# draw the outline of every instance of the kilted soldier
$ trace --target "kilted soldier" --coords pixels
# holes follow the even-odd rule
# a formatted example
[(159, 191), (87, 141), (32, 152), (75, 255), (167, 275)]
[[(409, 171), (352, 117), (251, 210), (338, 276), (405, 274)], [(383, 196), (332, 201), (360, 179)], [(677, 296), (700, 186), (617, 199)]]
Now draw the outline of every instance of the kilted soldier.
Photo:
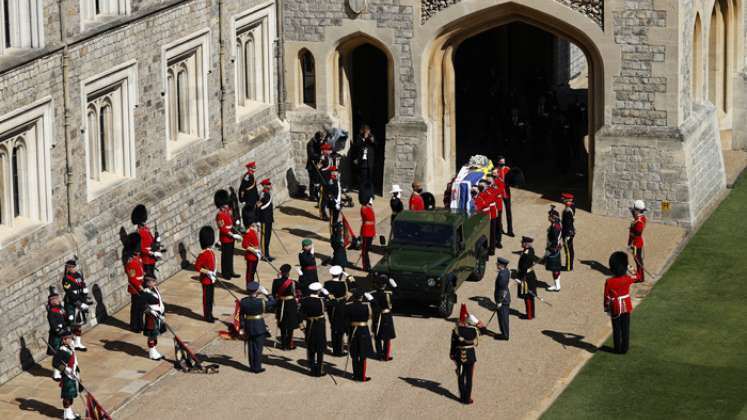
[(574, 246), (573, 241), (576, 233), (575, 226), (575, 214), (574, 195), (569, 193), (563, 193), (562, 197), (564, 204), (561, 223), (562, 227), (562, 233), (563, 247), (565, 259), (565, 267), (566, 271), (572, 271), (575, 257)]
[(392, 301), (392, 290), (387, 290), (387, 286), (395, 289), (397, 285), (394, 280), (385, 275), (378, 277), (378, 289), (371, 294), (374, 298), (372, 303), (373, 313), (373, 333), (376, 352), (380, 360), (384, 361), (388, 361), (392, 360), (391, 351), (391, 342), (396, 336), (394, 321), (392, 313), (393, 306)]
[(502, 339), (509, 340), (509, 318), (511, 298), (510, 293), (509, 286), (511, 279), (511, 273), (508, 268), (509, 260), (498, 256), (497, 261), (497, 267), (498, 273), (495, 282), (495, 288), (494, 297), (496, 304), (496, 311)]
[(264, 320), (264, 313), (268, 311), (272, 311), (276, 305), (275, 299), (269, 295), (268, 291), (257, 282), (250, 282), (247, 287), (248, 296), (244, 298), (240, 301), (240, 335), (244, 337), (248, 355), (248, 360), (251, 372), (256, 373), (260, 373), (265, 371), (261, 364), (262, 355), (265, 339), (271, 336)]
[(562, 248), (562, 227), (560, 223), (560, 214), (555, 210), (555, 206), (551, 204), (551, 208), (548, 214), (548, 220), (550, 224), (547, 231), (547, 243), (544, 258), (545, 266), (546, 270), (551, 272), (553, 277), (554, 285), (547, 288), (548, 291), (552, 291), (559, 292), (561, 288), (560, 283), (560, 273), (562, 269), (560, 252)]
[(289, 277), (289, 273), (291, 269), (291, 265), (285, 264), (280, 267), (280, 276), (273, 281), (272, 288), (272, 295), (278, 302), (276, 313), (277, 324), (281, 334), (280, 341), (281, 348), (285, 350), (291, 350), (295, 349), (295, 344), (293, 341), (293, 331), (299, 327), (298, 313), (298, 309), (296, 293), (297, 287), (296, 282)]
[(234, 221), (230, 204), (230, 194), (225, 190), (221, 189), (216, 192), (214, 196), (214, 202), (218, 210), (215, 220), (218, 228), (221, 251), (221, 274), (223, 278), (228, 279), (237, 278), (241, 276), (234, 272), (233, 262), (235, 245), (235, 241), (242, 239), (240, 235), (234, 231)]
[(376, 227), (375, 214), (373, 208), (373, 197), (368, 197), (365, 202), (361, 202), (362, 206), (360, 211), (361, 219), (361, 223), (360, 234), (362, 243), (361, 246), (361, 251), (362, 269), (367, 272), (371, 267), (369, 252), (373, 242), (373, 239), (376, 234)]
[(398, 184), (394, 184), (391, 191), (392, 197), (390, 200), (391, 216), (391, 222), (393, 222), (397, 215), (405, 209), (402, 202), (401, 197), (402, 190)]
[(74, 412), (72, 407), (75, 399), (79, 395), (80, 389), (80, 371), (74, 346), (74, 334), (68, 330), (61, 331), (62, 343), (54, 355), (53, 360), (53, 364), (56, 370), (62, 373), (60, 383), (62, 404), (63, 406), (63, 419), (68, 420), (82, 419), (79, 415)]
[(304, 296), (308, 295), (309, 289), (308, 291), (308, 286), (318, 281), (317, 268), (313, 244), (310, 239), (305, 239), (301, 241), (302, 250), (298, 256), (300, 269), (302, 278), (299, 282), (301, 286), (301, 291)]
[(496, 171), (497, 178), (504, 184), (503, 201), (504, 206), (503, 206), (506, 217), (507, 229), (508, 230), (506, 234), (511, 237), (515, 237), (513, 230), (511, 206), (511, 197), (510, 186), (507, 179), (507, 176), (511, 168), (506, 165), (506, 159), (502, 156), (498, 156), (497, 163), (498, 167)]
[(259, 198), (258, 190), (255, 176), (256, 166), (256, 162), (252, 161), (245, 165), (247, 170), (240, 183), (238, 194), (238, 198), (241, 203), (243, 203), (242, 214), (242, 221), (244, 226), (247, 227), (251, 225), (256, 219), (256, 205)]
[(137, 226), (137, 230), (141, 238), (141, 248), (140, 255), (145, 273), (150, 275), (155, 276), (155, 272), (156, 262), (162, 258), (161, 252), (157, 249), (151, 249), (154, 247), (154, 243), (157, 243), (152, 233), (146, 224), (148, 219), (148, 213), (146, 207), (140, 203), (133, 210), (131, 217), (131, 222)]
[[(47, 354), (52, 356), (57, 352), (62, 344), (64, 333), (68, 332), (67, 325), (69, 320), (61, 301), (60, 295), (56, 290), (54, 286), (49, 287), (50, 293), (48, 297), (47, 314), (47, 318), (49, 326), (48, 343)], [(61, 379), (61, 372), (53, 363), (53, 379), (57, 381)]]
[(480, 332), (485, 326), (473, 315), (469, 314), (465, 304), (462, 304), (460, 311), (460, 316), (456, 326), (452, 331), (451, 338), (450, 357), (455, 363), (460, 397), (460, 401), (464, 404), (472, 404), (473, 401), (471, 397), (473, 384), (473, 380), (474, 366), (477, 360), (476, 355), (476, 349)]
[(367, 360), (368, 355), (372, 352), (371, 337), (369, 326), (372, 314), (371, 302), (374, 298), (368, 293), (364, 293), (359, 289), (354, 292), (350, 302), (346, 303), (345, 315), (349, 323), (348, 329), (349, 345), (349, 356), (352, 360), (353, 370), (353, 379), (362, 382), (370, 381), (371, 378), (366, 376)]
[(261, 181), (262, 188), (262, 192), (258, 206), (259, 213), (258, 214), (260, 224), (261, 222), (260, 243), (260, 249), (267, 261), (272, 261), (275, 259), (270, 256), (270, 244), (274, 219), (272, 192), (272, 185), (270, 179), (267, 178)]
[(423, 199), (421, 195), (423, 190), (422, 185), (416, 181), (411, 184), (412, 192), (409, 200), (408, 207), (410, 211), (420, 211), (425, 210), (425, 204)]
[(255, 280), (258, 262), (262, 255), (260, 249), (260, 245), (257, 228), (258, 224), (256, 221), (249, 225), (242, 239), (242, 247), (245, 251), (244, 255), (246, 264), (245, 285), (247, 286)]
[(628, 264), (629, 262), (627, 253), (617, 251), (610, 256), (609, 263), (610, 269), (614, 277), (607, 279), (605, 283), (604, 292), (604, 310), (608, 313), (611, 318), (613, 333), (614, 348), (616, 353), (623, 354), (627, 353), (629, 346), (630, 315), (633, 309), (630, 293), (630, 286), (634, 283), (644, 282), (643, 271), (642, 265), (640, 270), (636, 272), (635, 277), (628, 276)]
[(305, 341), (307, 353), (307, 358), (311, 376), (321, 377), (324, 374), (322, 370), (324, 354), (326, 347), (325, 303), (320, 294), (326, 292), (318, 281), (309, 285), (309, 295), (301, 299), (300, 304), (300, 311), (305, 321)]
[(144, 288), (140, 295), (145, 309), (145, 320), (143, 334), (147, 338), (147, 342), (149, 358), (153, 360), (160, 360), (164, 358), (158, 351), (156, 347), (158, 342), (157, 337), (166, 331), (165, 320), (165, 306), (158, 288), (154, 277), (146, 275), (144, 281)]
[(344, 224), (341, 222), (337, 222), (333, 227), (332, 234), (330, 238), (330, 243), (333, 253), (331, 262), (332, 266), (336, 265), (342, 267), (347, 267), (348, 263), (344, 234)]
[(330, 268), (329, 272), (333, 279), (324, 282), (324, 287), (328, 292), (328, 306), (327, 310), (329, 318), (331, 334), (332, 354), (335, 356), (345, 356), (343, 337), (347, 329), (347, 322), (345, 316), (346, 301), (349, 293), (349, 289), (347, 281), (343, 278), (344, 274), (343, 270), (341, 266), (335, 265)]
[(144, 270), (141, 258), (140, 259), (141, 241), (139, 233), (132, 233), (128, 235), (126, 242), (125, 255), (126, 260), (125, 271), (128, 278), (128, 286), (127, 290), (131, 297), (130, 318), (130, 329), (134, 332), (138, 333), (142, 331), (143, 327), (143, 310), (140, 299), (137, 297), (141, 291), (143, 286)]
[(319, 194), (319, 199), (318, 206), (320, 218), (322, 220), (327, 220), (328, 218), (327, 214), (328, 202), (328, 192), (327, 190), (330, 178), (330, 167), (335, 166), (333, 158), (331, 157), (332, 147), (330, 144), (325, 142), (321, 146), (322, 156), (319, 163), (319, 170), (321, 178), (321, 190)]
[(646, 211), (646, 204), (641, 200), (636, 200), (633, 206), (630, 210), (633, 217), (633, 220), (630, 226), (629, 231), (628, 246), (633, 255), (637, 272), (644, 273), (643, 267), (644, 261), (644, 256), (643, 252), (644, 242), (643, 233), (647, 222), (647, 218), (644, 214)]
[(531, 320), (536, 316), (535, 298), (537, 291), (537, 278), (533, 268), (535, 263), (535, 252), (533, 246), (534, 239), (523, 235), (521, 244), (522, 252), (518, 264), (518, 277), (519, 283), (518, 285), (517, 296), (525, 301), (526, 319)]
[(202, 250), (195, 260), (195, 269), (199, 274), (200, 283), (202, 284), (203, 300), (202, 298), (204, 320), (210, 323), (214, 323), (215, 319), (212, 312), (214, 300), (214, 285), (216, 281), (216, 257), (212, 247), (215, 242), (215, 233), (212, 227), (208, 226), (203, 226), (199, 232), (199, 242)]
[(74, 335), (74, 345), (76, 350), (85, 352), (87, 349), (81, 341), (81, 328), (86, 324), (90, 301), (88, 297), (88, 290), (83, 275), (78, 270), (77, 264), (76, 260), (68, 260), (65, 264), (65, 272), (62, 282), (62, 286), (65, 291), (64, 300), (65, 312), (70, 318), (69, 326), (70, 326)]
[(321, 131), (317, 131), (312, 138), (308, 141), (306, 146), (307, 156), (306, 168), (309, 179), (309, 194), (311, 199), (318, 203), (321, 180), (319, 174), (319, 164), (321, 157), (321, 147), (323, 143), (324, 135)]
[(326, 203), (330, 213), (330, 227), (334, 225), (339, 219), (340, 212), (342, 204), (342, 189), (340, 184), (338, 167), (334, 165), (328, 166), (329, 178), (326, 182), (326, 189), (325, 189), (327, 196)]

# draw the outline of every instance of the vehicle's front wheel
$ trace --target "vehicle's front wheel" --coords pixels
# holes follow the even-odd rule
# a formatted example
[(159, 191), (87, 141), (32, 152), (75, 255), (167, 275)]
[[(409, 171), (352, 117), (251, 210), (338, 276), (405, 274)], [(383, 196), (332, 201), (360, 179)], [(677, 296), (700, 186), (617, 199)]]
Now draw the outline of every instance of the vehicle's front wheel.
[(484, 252), (479, 253), (477, 259), (475, 268), (468, 278), (469, 281), (474, 282), (480, 281), (484, 276), (486, 269), (487, 263), (489, 256), (486, 248)]
[(453, 303), (452, 293), (444, 293), (442, 296), (437, 309), (439, 317), (448, 318), (452, 314), (453, 310), (454, 302)]

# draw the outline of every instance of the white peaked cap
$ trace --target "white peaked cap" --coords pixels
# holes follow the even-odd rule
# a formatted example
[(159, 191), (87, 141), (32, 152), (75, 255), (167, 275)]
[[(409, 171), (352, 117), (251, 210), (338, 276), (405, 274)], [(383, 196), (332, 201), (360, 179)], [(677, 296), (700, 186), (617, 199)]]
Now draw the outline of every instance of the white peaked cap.
[(308, 287), (309, 290), (314, 292), (319, 291), (322, 289), (322, 284), (318, 282), (313, 282), (315, 283), (311, 283)]
[(342, 267), (338, 265), (334, 265), (336, 266), (332, 266), (329, 270), (330, 275), (335, 276), (341, 275), (343, 271)]
[(397, 184), (393, 184), (392, 188), (391, 193), (395, 193), (402, 192), (402, 191), (401, 187)]
[(645, 210), (646, 208), (645, 202), (641, 200), (635, 200), (633, 205), (634, 209), (639, 210)]

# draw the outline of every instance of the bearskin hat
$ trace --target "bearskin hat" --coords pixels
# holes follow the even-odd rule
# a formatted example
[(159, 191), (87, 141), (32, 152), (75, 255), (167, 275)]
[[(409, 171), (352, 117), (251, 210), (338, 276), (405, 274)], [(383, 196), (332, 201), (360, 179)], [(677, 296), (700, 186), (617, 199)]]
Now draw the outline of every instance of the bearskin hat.
[(202, 249), (206, 249), (212, 246), (215, 242), (215, 234), (214, 229), (210, 226), (203, 226), (199, 232), (199, 242)]
[(230, 204), (230, 196), (229, 192), (223, 189), (219, 189), (221, 190), (216, 191), (214, 195), (214, 202), (217, 208), (219, 209), (226, 205)]
[(609, 261), (609, 267), (613, 274), (613, 275), (618, 277), (626, 274), (627, 272), (629, 261), (628, 254), (622, 251), (618, 251), (610, 255)]
[(146, 207), (142, 204), (138, 204), (133, 210), (131, 214), (131, 220), (132, 224), (137, 225), (146, 224), (148, 217), (148, 213)]
[(141, 247), (141, 238), (140, 234), (135, 232), (136, 233), (130, 233), (127, 237), (125, 249), (126, 252), (131, 255), (135, 253), (140, 251)]

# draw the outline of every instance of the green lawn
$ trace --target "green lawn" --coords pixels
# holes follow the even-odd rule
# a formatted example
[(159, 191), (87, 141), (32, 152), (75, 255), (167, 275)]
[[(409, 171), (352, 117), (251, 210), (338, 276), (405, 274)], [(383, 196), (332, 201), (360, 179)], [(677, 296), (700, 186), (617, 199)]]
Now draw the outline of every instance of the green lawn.
[(631, 324), (631, 349), (625, 356), (598, 351), (542, 418), (549, 419), (610, 418), (691, 419), (738, 418), (747, 419), (747, 182), (741, 178), (734, 190), (693, 238), (673, 265), (633, 314)]

